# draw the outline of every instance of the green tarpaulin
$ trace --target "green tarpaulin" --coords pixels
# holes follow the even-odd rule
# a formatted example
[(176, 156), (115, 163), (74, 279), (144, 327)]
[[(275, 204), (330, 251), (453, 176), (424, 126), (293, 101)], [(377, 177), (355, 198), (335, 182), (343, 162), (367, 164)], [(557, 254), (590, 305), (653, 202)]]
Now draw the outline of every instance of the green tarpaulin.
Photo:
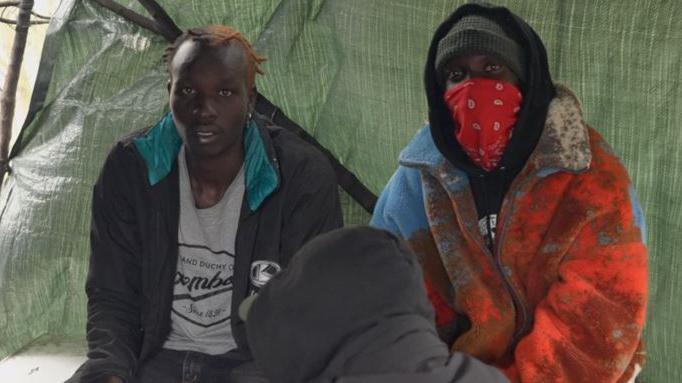
[[(84, 280), (87, 268), (90, 191), (105, 156), (118, 137), (154, 123), (166, 109), (166, 74), (160, 59), (166, 45), (164, 39), (130, 23), (90, 1), (64, 0), (50, 26), (29, 118), (13, 150), (12, 172), (0, 194), (0, 359), (44, 334), (85, 336)], [(159, 2), (181, 28), (217, 23), (233, 25), (245, 33), (260, 53), (268, 57), (265, 75), (257, 80), (260, 91), (315, 137), (377, 194), (397, 167), (397, 155), (426, 118), (426, 105), (421, 74), (430, 38), (436, 26), (463, 1), (421, 0), (167, 0)], [(647, 332), (648, 361), (643, 380), (650, 382), (682, 382), (680, 355), (682, 348), (682, 264), (675, 250), (682, 248), (682, 182), (678, 177), (682, 164), (682, 2), (667, 0), (509, 0), (500, 2), (524, 17), (545, 40), (554, 79), (573, 88), (583, 101), (586, 120), (608, 139), (631, 172), (647, 216), (651, 267), (651, 299)], [(344, 194), (347, 223), (366, 223), (369, 215)], [(134, 1), (119, 1), (143, 14), (144, 10)]]

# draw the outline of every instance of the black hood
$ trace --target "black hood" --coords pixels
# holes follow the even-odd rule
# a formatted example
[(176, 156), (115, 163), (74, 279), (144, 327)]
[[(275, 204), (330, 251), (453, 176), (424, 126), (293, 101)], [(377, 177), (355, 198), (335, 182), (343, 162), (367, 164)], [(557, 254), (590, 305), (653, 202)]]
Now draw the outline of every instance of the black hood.
[(537, 145), (544, 126), (549, 104), (556, 93), (549, 70), (545, 47), (536, 32), (524, 21), (506, 8), (479, 4), (465, 4), (454, 11), (436, 30), (429, 49), (425, 70), (425, 82), (432, 136), (437, 147), (444, 156), (457, 167), (472, 175), (480, 175), (485, 172), (473, 164), (468, 158), (454, 136), (454, 126), (450, 112), (443, 100), (444, 89), (439, 82), (439, 77), (435, 69), (435, 60), (439, 41), (447, 34), (455, 23), (463, 17), (472, 14), (482, 15), (497, 22), (509, 36), (519, 43), (524, 52), (526, 65), (525, 82), (520, 84), (523, 95), (523, 101), (512, 138), (502, 158), (500, 166), (519, 171)]
[[(387, 232), (366, 227), (356, 227), (336, 230), (320, 236), (305, 245), (293, 258), (287, 269), (272, 279), (261, 291), (248, 312), (247, 327), (249, 343), (255, 359), (270, 378), (279, 383), (321, 381), (348, 373), (364, 373), (383, 366), (395, 369), (396, 361), (408, 368), (414, 368), (427, 359), (444, 361), (448, 355), (447, 347), (438, 339), (433, 322), (433, 311), (425, 292), (422, 271), (415, 257), (402, 240)], [(389, 356), (390, 366), (380, 359)], [(412, 349), (420, 352), (403, 352)]]

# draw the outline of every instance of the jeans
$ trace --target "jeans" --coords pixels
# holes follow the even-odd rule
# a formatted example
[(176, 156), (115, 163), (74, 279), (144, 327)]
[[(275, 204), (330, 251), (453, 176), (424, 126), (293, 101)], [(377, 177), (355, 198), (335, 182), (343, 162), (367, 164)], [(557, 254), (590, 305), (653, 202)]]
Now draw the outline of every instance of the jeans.
[(251, 362), (245, 359), (237, 353), (232, 352), (222, 355), (209, 355), (197, 352), (162, 349), (161, 351), (142, 365), (138, 372), (135, 383), (259, 383), (267, 381)]

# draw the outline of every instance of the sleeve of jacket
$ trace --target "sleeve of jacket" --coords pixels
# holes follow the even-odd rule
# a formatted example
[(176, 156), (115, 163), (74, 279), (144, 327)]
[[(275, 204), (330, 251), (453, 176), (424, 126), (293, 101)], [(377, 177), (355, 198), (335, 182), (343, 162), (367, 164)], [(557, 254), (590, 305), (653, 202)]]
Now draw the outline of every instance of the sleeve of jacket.
[(312, 156), (300, 165), (293, 173), (289, 181), (291, 184), (283, 217), (281, 247), (281, 253), (286, 261), (302, 246), (308, 241), (318, 235), (343, 226), (343, 218), (335, 173), (326, 159), (320, 154), (316, 152), (317, 156)]
[(551, 286), (544, 300), (539, 303), (535, 312), (533, 330), (518, 343), (514, 356), (515, 362), (504, 371), (512, 381), (519, 382), (622, 382), (629, 381), (641, 368), (644, 359), (640, 348), (647, 298), (647, 252), (644, 242), (645, 228), (640, 208), (631, 187), (629, 204), (624, 197), (622, 203), (595, 217), (584, 225), (559, 267), (559, 281)]
[[(424, 204), (424, 196), (421, 177), (419, 170), (400, 166), (388, 182), (377, 202), (370, 224), (374, 227), (386, 230), (406, 240), (417, 254), (424, 270), (425, 286), (428, 297), (434, 309), (437, 328), (441, 338), (449, 344), (453, 343), (456, 337), (470, 327), (469, 319), (465, 316), (458, 315), (445, 297), (443, 290), (449, 283), (438, 254), (435, 248), (425, 247), (420, 250), (415, 248), (415, 242), (424, 242), (424, 238), (432, 239)], [(435, 281), (440, 282), (441, 290), (437, 289)], [(425, 256), (424, 252), (432, 251), (431, 256)]]
[(428, 223), (425, 210), (421, 178), (418, 170), (400, 166), (387, 183), (378, 200), (370, 222), (370, 226), (386, 230), (406, 240), (410, 239), (415, 232), (428, 229)]
[(129, 188), (132, 169), (136, 168), (131, 154), (126, 155), (120, 144), (109, 154), (93, 193), (91, 231), (91, 254), (86, 286), (86, 292), (88, 297), (87, 314), (87, 335), (88, 349), (87, 360), (79, 369), (70, 381), (83, 383), (100, 382), (108, 376), (113, 375), (120, 377), (126, 382), (132, 381), (142, 336), (140, 320), (140, 264), (141, 245), (137, 227), (137, 220), (132, 200), (134, 195)]

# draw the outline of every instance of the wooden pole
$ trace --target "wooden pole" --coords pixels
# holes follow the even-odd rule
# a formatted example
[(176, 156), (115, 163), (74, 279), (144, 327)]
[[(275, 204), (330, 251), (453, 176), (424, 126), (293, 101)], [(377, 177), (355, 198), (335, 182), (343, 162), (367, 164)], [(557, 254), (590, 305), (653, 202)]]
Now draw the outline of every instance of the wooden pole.
[(12, 134), (12, 126), (16, 101), (16, 92), (29, 28), (32, 9), (34, 4), (34, 0), (21, 0), (18, 6), (19, 10), (16, 23), (15, 34), (10, 59), (10, 63), (7, 70), (0, 100), (0, 190), (5, 175), (9, 169), (9, 145)]
[(156, 34), (163, 36), (156, 24), (154, 20), (148, 18), (121, 5), (112, 0), (91, 0), (103, 7), (115, 13), (134, 24), (146, 29)]
[(182, 32), (172, 19), (158, 3), (154, 0), (137, 0), (143, 6), (156, 22), (156, 24), (164, 38), (171, 43), (177, 39), (182, 33)]

